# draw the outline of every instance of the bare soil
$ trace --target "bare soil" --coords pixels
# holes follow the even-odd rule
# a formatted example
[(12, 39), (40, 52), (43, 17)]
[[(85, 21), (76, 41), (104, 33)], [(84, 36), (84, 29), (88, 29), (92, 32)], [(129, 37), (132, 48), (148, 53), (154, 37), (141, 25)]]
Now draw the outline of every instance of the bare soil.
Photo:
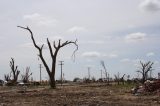
[(55, 89), (49, 89), (49, 87), (27, 87), (27, 89), (24, 93), (24, 88), (20, 87), (0, 87), (0, 106), (160, 106), (160, 97), (157, 93), (145, 95), (141, 96), (143, 95), (136, 96), (130, 93), (130, 87), (125, 87), (116, 85), (108, 86), (101, 84), (89, 84), (85, 85), (71, 85), (59, 86)]

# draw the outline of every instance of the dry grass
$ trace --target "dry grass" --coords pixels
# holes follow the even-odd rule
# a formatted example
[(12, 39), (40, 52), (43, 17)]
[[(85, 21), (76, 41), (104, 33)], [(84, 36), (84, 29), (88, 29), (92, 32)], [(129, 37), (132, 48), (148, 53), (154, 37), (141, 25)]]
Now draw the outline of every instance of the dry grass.
[(141, 96), (135, 96), (129, 93), (130, 87), (124, 86), (118, 86), (116, 85), (112, 86), (108, 86), (97, 84), (91, 84), (87, 85), (82, 85), (66, 86), (60, 87), (62, 86), (58, 86), (57, 89), (50, 89), (47, 87), (35, 87), (27, 88), (27, 91), (24, 93), (20, 93), (20, 88), (14, 87), (1, 87), (0, 90), (0, 106), (159, 106), (160, 104), (160, 97), (157, 96), (159, 95)]

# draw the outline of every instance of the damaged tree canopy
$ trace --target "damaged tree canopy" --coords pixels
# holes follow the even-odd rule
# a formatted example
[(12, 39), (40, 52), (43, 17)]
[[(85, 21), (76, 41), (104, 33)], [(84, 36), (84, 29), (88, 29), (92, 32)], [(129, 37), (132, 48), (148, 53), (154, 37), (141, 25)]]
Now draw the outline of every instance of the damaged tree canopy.
[(18, 69), (18, 66), (15, 66), (14, 58), (11, 58), (10, 64), (12, 75), (13, 73), (13, 81), (12, 79), (13, 83), (17, 82), (18, 76), (20, 72)]
[[(62, 43), (60, 38), (58, 41), (58, 43), (57, 45), (55, 41), (53, 42), (53, 46), (51, 46), (51, 44), (48, 38), (47, 37), (47, 42), (49, 49), (52, 61), (51, 69), (49, 66), (46, 62), (46, 61), (43, 56), (43, 52), (42, 52), (44, 44), (40, 47), (38, 46), (35, 40), (32, 32), (30, 28), (29, 27), (25, 27), (19, 26), (18, 27), (26, 30), (29, 31), (29, 32), (31, 36), (31, 38), (35, 47), (39, 52), (39, 55), (38, 55), (40, 58), (44, 66), (45, 67), (50, 79), (50, 84), (51, 88), (55, 88), (56, 86), (55, 77), (56, 61), (57, 55), (59, 51), (62, 47), (66, 47), (65, 46), (70, 44), (74, 44), (76, 47), (75, 51), (74, 51), (72, 56), (75, 57), (75, 53), (78, 49), (77, 40), (73, 41), (66, 41)], [(54, 47), (54, 52), (53, 50)]]
[(150, 61), (149, 61), (145, 63), (144, 64), (141, 60), (140, 63), (141, 67), (140, 68), (137, 72), (142, 74), (142, 83), (144, 83), (147, 79), (148, 75), (148, 71), (149, 72), (153, 70), (152, 66), (154, 63)]

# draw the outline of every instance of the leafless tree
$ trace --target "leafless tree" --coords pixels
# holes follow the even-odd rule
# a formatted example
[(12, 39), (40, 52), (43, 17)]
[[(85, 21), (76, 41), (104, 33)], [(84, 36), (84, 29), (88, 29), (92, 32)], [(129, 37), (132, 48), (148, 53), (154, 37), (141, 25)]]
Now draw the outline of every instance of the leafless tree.
[(33, 74), (31, 73), (30, 72), (30, 67), (26, 67), (25, 74), (21, 75), (22, 76), (22, 80), (24, 83), (28, 83), (29, 81), (29, 77)]
[(18, 76), (20, 72), (18, 69), (18, 66), (15, 66), (15, 63), (14, 58), (11, 58), (10, 64), (11, 72), (13, 75), (13, 80), (12, 78), (13, 83), (16, 83), (17, 82)]
[(123, 84), (124, 86), (125, 79), (124, 81), (125, 74), (123, 74), (123, 75), (120, 79), (120, 80)]
[(96, 82), (96, 78), (93, 76), (91, 79), (92, 82)]
[(7, 81), (7, 82), (11, 80), (11, 75), (9, 74), (5, 74), (4, 77), (5, 81)]
[(124, 73), (122, 77), (120, 77), (120, 74), (119, 71), (117, 75), (113, 75), (115, 76), (115, 80), (118, 84), (119, 86), (120, 82), (124, 85), (124, 78), (125, 74)]
[(152, 67), (152, 66), (154, 63), (150, 61), (149, 61), (145, 63), (144, 64), (141, 60), (140, 62), (140, 66), (141, 65), (139, 70), (135, 72), (137, 72), (142, 74), (142, 83), (144, 83), (147, 79), (148, 75), (148, 71), (149, 72), (153, 70)]
[[(75, 58), (75, 53), (78, 49), (77, 40), (73, 41), (66, 41), (62, 43), (60, 38), (58, 41), (58, 43), (57, 45), (55, 41), (53, 42), (53, 46), (51, 46), (51, 44), (48, 38), (47, 37), (47, 42), (49, 49), (52, 61), (51, 68), (49, 66), (46, 62), (45, 58), (44, 60), (43, 52), (42, 52), (44, 44), (40, 47), (40, 46), (37, 45), (32, 32), (30, 28), (28, 27), (17, 26), (19, 27), (28, 31), (29, 31), (29, 32), (31, 36), (31, 38), (35, 47), (39, 52), (39, 55), (38, 55), (40, 58), (49, 76), (50, 80), (50, 84), (51, 88), (55, 88), (56, 86), (55, 77), (55, 73), (56, 65), (57, 55), (60, 49), (65, 46), (70, 44), (74, 44), (76, 46), (76, 50), (74, 51), (72, 57), (73, 55)], [(53, 53), (53, 49), (54, 47), (54, 51)]]
[(106, 77), (106, 78), (109, 86), (109, 71), (108, 73), (104, 62), (105, 61), (101, 61), (101, 64), (105, 71), (104, 73)]
[(115, 79), (115, 83), (116, 81), (119, 86), (120, 78), (120, 74), (119, 71), (117, 75), (114, 75)]

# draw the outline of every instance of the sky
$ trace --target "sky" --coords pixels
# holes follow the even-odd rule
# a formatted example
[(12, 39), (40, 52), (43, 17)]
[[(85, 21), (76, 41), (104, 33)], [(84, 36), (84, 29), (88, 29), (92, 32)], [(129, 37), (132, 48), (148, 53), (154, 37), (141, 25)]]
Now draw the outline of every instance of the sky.
[[(0, 71), (0, 79), (4, 79), (4, 74), (8, 74), (11, 70), (9, 64), (12, 56), (15, 60), (15, 63), (23, 75), (27, 66), (29, 66), (30, 70), (33, 74), (32, 76), (34, 80), (39, 80), (39, 64), (43, 64), (38, 58), (38, 51), (34, 47), (30, 38), (30, 34), (25, 30), (18, 28), (18, 25), (26, 27), (27, 26), (31, 29), (38, 45), (46, 44), (46, 37), (52, 42), (62, 38), (62, 41), (74, 41), (78, 39), (79, 50), (76, 53), (76, 58), (75, 62), (71, 57), (75, 47), (74, 45), (69, 45), (61, 49), (57, 57), (56, 74), (56, 79), (60, 79), (60, 68), (59, 61), (64, 61), (63, 69), (64, 77), (65, 79), (72, 80), (76, 77), (83, 78), (88, 76), (88, 67), (90, 67), (90, 73), (92, 77), (99, 78), (101, 77), (101, 70), (105, 71), (99, 62), (104, 61), (107, 70), (112, 78), (119, 72), (121, 77), (123, 74), (130, 75), (132, 79), (141, 76), (136, 72), (140, 67), (140, 61), (146, 62), (150, 61), (154, 62), (152, 76), (157, 78), (157, 73), (160, 72), (160, 60), (159, 55), (160, 49), (158, 45), (160, 45), (160, 7), (160, 0), (0, 0)], [(43, 50), (46, 61), (50, 66), (51, 60), (47, 45)], [(42, 72), (42, 79), (47, 81), (48, 77), (43, 65)]]

